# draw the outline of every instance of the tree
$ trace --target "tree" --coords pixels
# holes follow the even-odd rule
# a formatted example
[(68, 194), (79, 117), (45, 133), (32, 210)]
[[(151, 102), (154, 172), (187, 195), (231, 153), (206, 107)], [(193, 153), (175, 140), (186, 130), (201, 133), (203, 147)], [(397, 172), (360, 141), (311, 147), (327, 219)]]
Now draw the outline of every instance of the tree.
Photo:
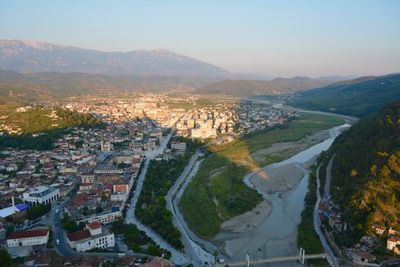
[(5, 249), (1, 248), (0, 251), (0, 260), (1, 266), (8, 267), (13, 265), (11, 257)]

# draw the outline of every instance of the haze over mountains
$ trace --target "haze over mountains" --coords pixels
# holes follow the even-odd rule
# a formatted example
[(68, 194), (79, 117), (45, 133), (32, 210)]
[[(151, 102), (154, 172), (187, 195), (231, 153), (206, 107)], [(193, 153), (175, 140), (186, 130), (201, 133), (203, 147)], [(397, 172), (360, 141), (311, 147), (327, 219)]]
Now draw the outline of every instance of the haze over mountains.
[[(388, 100), (399, 95), (397, 82), (391, 78), (381, 85), (380, 81), (372, 83), (377, 77), (367, 77), (346, 81), (341, 80), (352, 77), (330, 76), (312, 78), (299, 76), (291, 78), (274, 78), (266, 75), (250, 74), (234, 74), (217, 66), (165, 50), (136, 50), (128, 52), (104, 52), (68, 46), (58, 45), (36, 41), (6, 40), (0, 40), (0, 95), (7, 96), (12, 91), (15, 95), (32, 99), (44, 99), (94, 93), (112, 92), (150, 91), (154, 92), (167, 91), (184, 91), (198, 94), (217, 95), (228, 95), (238, 97), (242, 97), (262, 95), (277, 95), (297, 93), (297, 104), (309, 108), (336, 110), (343, 113), (358, 115), (366, 111), (358, 111), (353, 113), (348, 110), (354, 102), (354, 97), (363, 102), (370, 103), (371, 97), (366, 98), (362, 95), (367, 95), (384, 103)], [(339, 103), (333, 104), (328, 102), (334, 99)], [(385, 89), (385, 94), (378, 93)]]
[(0, 40), (0, 66), (4, 69), (20, 72), (75, 72), (96, 73), (118, 75), (148, 75), (179, 76), (220, 77), (226, 77), (231, 74), (227, 71), (214, 65), (184, 56), (165, 50), (137, 50), (126, 52), (104, 52), (68, 46), (57, 45), (53, 44), (35, 41), (7, 40)]

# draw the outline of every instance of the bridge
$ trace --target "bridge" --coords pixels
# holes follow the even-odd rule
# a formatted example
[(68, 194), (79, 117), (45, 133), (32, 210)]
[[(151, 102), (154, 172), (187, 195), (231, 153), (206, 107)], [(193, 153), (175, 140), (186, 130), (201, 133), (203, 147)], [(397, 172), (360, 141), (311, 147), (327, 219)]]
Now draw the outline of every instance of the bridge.
[(248, 254), (246, 255), (246, 259), (245, 261), (235, 262), (219, 263), (215, 264), (216, 267), (233, 266), (247, 266), (266, 263), (272, 263), (288, 261), (294, 261), (298, 260), (301, 264), (304, 264), (306, 259), (323, 259), (327, 258), (327, 254), (326, 253), (305, 255), (305, 252), (301, 247), (299, 255), (291, 256), (275, 257), (262, 259), (258, 259), (250, 260), (250, 258)]

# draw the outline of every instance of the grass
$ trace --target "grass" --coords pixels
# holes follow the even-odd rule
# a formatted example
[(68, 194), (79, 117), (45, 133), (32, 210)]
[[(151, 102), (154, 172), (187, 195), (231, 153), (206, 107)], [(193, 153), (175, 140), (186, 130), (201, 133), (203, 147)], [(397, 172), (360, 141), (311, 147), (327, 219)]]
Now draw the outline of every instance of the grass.
[(228, 161), (219, 155), (213, 154), (202, 163), (196, 176), (185, 191), (181, 199), (180, 205), (186, 220), (195, 231), (201, 236), (205, 238), (212, 238), (219, 230), (221, 223), (234, 216), (241, 214), (254, 207), (262, 200), (261, 196), (253, 190), (246, 186), (242, 181), (243, 176), (249, 171), (246, 167), (233, 164)]
[[(317, 186), (315, 166), (313, 166), (309, 176), (308, 192), (305, 198), (305, 207), (301, 215), (302, 220), (297, 229), (297, 245), (305, 250), (307, 254), (314, 254), (323, 253), (324, 250), (320, 241), (319, 237), (314, 230), (313, 219), (313, 214), (315, 202), (317, 201)], [(326, 260), (318, 259), (313, 260), (308, 260), (308, 263), (314, 266), (328, 266)]]
[(251, 156), (252, 153), (258, 150), (271, 147), (274, 143), (298, 141), (302, 139), (307, 135), (311, 135), (322, 130), (328, 129), (343, 123), (343, 119), (337, 117), (317, 114), (304, 114), (299, 118), (289, 123), (286, 127), (277, 129), (267, 130), (252, 134), (245, 137), (232, 143), (218, 146), (213, 146), (209, 149), (213, 152), (217, 153), (226, 158), (230, 161), (241, 165), (245, 165), (252, 169), (259, 167), (255, 161)]
[[(250, 155), (257, 150), (270, 147), (272, 144), (280, 142), (298, 141), (306, 136), (331, 127), (342, 124), (344, 120), (332, 116), (309, 114), (305, 114), (282, 129), (267, 130), (247, 136), (242, 139), (226, 145), (210, 147), (211, 155), (202, 162), (197, 174), (184, 192), (180, 203), (183, 215), (191, 228), (200, 236), (207, 239), (211, 238), (217, 234), (223, 222), (235, 216), (243, 213), (254, 208), (263, 198), (255, 191), (244, 184), (242, 180), (245, 175), (254, 169), (260, 167)], [(283, 158), (271, 158), (272, 161), (283, 160)]]

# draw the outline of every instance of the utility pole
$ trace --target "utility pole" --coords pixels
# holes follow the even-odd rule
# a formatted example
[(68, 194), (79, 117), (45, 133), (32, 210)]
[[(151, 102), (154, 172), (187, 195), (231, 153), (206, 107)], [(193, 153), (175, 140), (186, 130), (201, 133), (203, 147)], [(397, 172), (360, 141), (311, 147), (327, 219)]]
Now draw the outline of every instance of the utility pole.
[(248, 252), (246, 252), (246, 266), (249, 267), (250, 265), (250, 256)]

